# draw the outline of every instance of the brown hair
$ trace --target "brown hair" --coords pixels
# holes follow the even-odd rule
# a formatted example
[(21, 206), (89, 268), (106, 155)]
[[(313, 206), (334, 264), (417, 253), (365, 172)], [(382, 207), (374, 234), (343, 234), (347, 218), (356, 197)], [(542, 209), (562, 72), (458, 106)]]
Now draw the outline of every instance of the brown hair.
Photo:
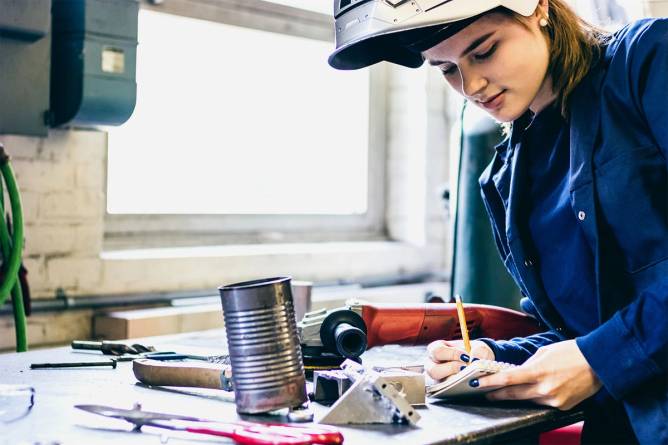
[[(548, 69), (548, 73), (552, 79), (553, 91), (558, 93), (558, 100), (561, 106), (562, 114), (566, 115), (569, 96), (586, 75), (594, 64), (599, 60), (603, 45), (610, 39), (610, 34), (606, 31), (587, 22), (578, 16), (564, 0), (549, 0), (549, 18), (547, 26), (541, 28), (548, 40), (550, 55)], [(512, 16), (526, 27), (526, 18), (513, 12)]]

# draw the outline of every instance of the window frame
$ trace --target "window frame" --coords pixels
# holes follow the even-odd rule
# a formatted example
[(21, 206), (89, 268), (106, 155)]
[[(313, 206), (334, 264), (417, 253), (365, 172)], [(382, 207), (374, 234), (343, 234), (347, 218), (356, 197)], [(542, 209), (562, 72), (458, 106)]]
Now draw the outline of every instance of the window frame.
[[(387, 70), (382, 64), (369, 69), (369, 127), (367, 199), (367, 212), (359, 215), (265, 215), (131, 214), (105, 214), (104, 250), (128, 248), (224, 244), (246, 244), (280, 242), (357, 241), (388, 240), (385, 213), (386, 179), (385, 155), (386, 151), (386, 117), (387, 111), (386, 94), (388, 89)], [(140, 8), (197, 19), (331, 42), (333, 38), (333, 18), (328, 15), (289, 6), (258, 0), (170, 0), (158, 4), (150, 0), (141, 0)]]

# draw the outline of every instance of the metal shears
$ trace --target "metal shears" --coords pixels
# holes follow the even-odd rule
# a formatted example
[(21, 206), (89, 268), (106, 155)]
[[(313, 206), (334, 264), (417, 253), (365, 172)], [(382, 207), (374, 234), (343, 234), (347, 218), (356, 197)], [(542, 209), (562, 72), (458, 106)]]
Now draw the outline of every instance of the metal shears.
[(179, 431), (225, 437), (230, 438), (239, 444), (248, 445), (306, 445), (313, 444), (334, 445), (343, 444), (343, 436), (336, 428), (323, 425), (316, 426), (272, 423), (266, 423), (239, 421), (231, 422), (221, 422), (194, 417), (144, 411), (137, 403), (134, 408), (130, 410), (98, 405), (75, 405), (76, 408), (95, 414), (124, 420), (135, 425), (135, 430), (140, 430), (142, 426), (147, 426)]

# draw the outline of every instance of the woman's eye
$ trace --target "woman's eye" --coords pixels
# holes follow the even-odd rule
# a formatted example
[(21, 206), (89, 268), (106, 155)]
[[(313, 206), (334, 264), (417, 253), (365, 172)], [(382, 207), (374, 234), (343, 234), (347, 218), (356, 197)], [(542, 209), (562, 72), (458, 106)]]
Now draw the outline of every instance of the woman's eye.
[(498, 44), (494, 44), (489, 50), (484, 53), (480, 54), (477, 54), (473, 57), (477, 60), (483, 60), (488, 58), (495, 52), (497, 45)]
[(447, 76), (452, 74), (456, 71), (456, 67), (453, 65), (448, 66), (448, 67), (441, 69), (443, 75)]

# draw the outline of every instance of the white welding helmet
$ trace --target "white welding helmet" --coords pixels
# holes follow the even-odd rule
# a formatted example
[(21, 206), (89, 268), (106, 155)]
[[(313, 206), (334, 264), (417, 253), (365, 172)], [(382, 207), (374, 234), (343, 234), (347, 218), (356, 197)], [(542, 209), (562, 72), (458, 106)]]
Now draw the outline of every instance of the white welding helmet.
[(335, 35), (336, 49), (327, 60), (333, 68), (346, 70), (362, 68), (384, 60), (413, 68), (419, 67), (424, 62), (420, 52), (430, 48), (459, 31), (483, 14), (497, 8), (502, 7), (528, 17), (534, 12), (540, 0), (334, 0)]

